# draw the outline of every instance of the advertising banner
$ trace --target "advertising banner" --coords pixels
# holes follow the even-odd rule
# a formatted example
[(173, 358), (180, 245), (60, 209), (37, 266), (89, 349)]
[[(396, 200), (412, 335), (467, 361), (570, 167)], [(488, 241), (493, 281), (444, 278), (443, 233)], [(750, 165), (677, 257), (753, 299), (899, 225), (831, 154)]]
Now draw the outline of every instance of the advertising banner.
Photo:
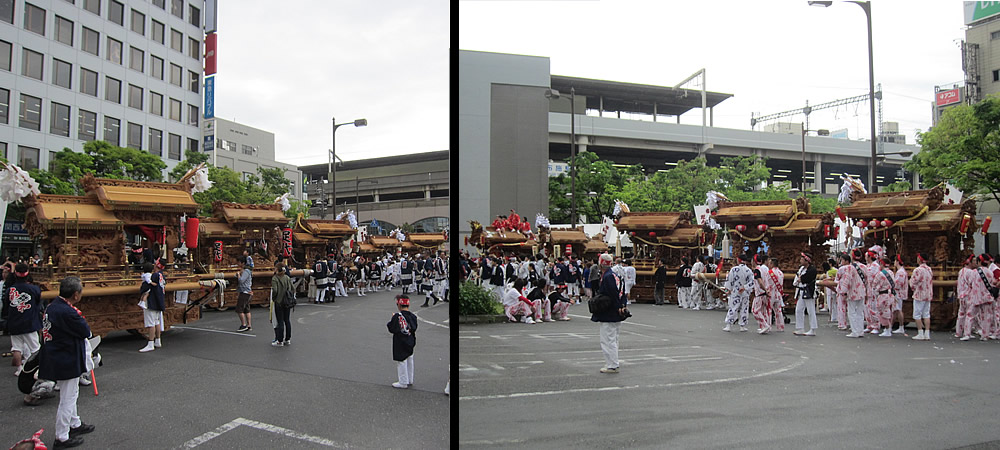
[(214, 76), (205, 77), (204, 104), (204, 119), (214, 119)]
[(961, 101), (960, 89), (953, 89), (944, 91), (940, 91), (936, 93), (936, 106), (940, 107), (957, 103)]
[(205, 74), (206, 76), (215, 74), (217, 69), (216, 64), (217, 42), (217, 33), (208, 33), (205, 38)]
[(976, 2), (970, 1), (964, 1), (964, 7), (965, 25), (969, 25), (973, 23), (990, 17), (1000, 13), (1000, 2), (994, 1), (980, 1)]

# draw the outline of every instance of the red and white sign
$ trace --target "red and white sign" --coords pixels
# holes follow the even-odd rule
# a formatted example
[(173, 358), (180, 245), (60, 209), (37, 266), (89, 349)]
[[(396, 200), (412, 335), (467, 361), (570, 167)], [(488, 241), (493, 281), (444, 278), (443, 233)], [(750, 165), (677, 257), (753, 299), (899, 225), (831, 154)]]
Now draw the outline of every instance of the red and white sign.
[(206, 35), (205, 40), (205, 75), (211, 75), (216, 73), (217, 65), (216, 67), (217, 33), (211, 33)]
[(936, 105), (937, 107), (949, 105), (960, 102), (961, 100), (959, 89), (952, 89), (945, 91), (941, 91), (936, 94)]

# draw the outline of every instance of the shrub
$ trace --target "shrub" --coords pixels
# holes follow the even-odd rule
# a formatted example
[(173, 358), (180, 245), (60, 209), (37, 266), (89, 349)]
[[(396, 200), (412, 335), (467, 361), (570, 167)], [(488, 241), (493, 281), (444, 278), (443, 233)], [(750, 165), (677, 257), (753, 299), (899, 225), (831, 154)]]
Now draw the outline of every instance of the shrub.
[(491, 292), (487, 289), (470, 282), (462, 282), (460, 287), (459, 298), (459, 315), (488, 315), (503, 314), (502, 304), (494, 300)]

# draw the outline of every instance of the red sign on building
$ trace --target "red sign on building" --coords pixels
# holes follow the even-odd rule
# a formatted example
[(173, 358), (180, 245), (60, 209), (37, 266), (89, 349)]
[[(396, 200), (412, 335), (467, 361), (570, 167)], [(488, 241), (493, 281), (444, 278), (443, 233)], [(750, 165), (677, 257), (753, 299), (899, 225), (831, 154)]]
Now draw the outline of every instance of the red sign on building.
[(217, 39), (216, 33), (209, 33), (205, 39), (205, 47), (206, 51), (205, 56), (205, 76), (216, 74), (216, 61)]
[(945, 91), (941, 91), (936, 94), (936, 106), (940, 107), (960, 102), (961, 100), (959, 89), (953, 89)]

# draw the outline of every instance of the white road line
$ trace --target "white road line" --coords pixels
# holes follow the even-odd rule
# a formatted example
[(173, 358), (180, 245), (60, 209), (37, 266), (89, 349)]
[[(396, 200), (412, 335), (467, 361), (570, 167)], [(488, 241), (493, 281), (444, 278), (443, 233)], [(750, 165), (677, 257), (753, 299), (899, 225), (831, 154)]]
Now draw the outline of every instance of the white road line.
[[(419, 316), (419, 314), (415, 313), (414, 314), (418, 319), (418, 321), (421, 321), (430, 324), (430, 325), (446, 329), (450, 329), (451, 328), (447, 325), (441, 324), (427, 320), (423, 318)], [(433, 308), (434, 306), (430, 307)], [(443, 303), (446, 304), (448, 303)]]
[[(591, 350), (556, 351), (534, 352), (518, 352), (496, 353), (490, 353), (490, 356), (531, 356), (541, 354), (550, 355), (554, 353), (563, 354), (588, 353), (600, 353), (603, 351), (598, 349)], [(686, 349), (702, 348), (702, 346), (675, 346), (673, 347), (662, 347), (640, 348), (619, 348), (619, 352), (634, 351), (650, 351), (663, 350)]]
[(171, 328), (186, 329), (211, 332), (241, 336), (252, 337), (256, 337), (256, 334), (251, 334), (236, 332), (227, 331), (202, 328), (186, 326), (182, 326), (172, 325)]
[(241, 426), (245, 426), (268, 432), (285, 436), (303, 441), (330, 447), (341, 448), (348, 448), (347, 444), (340, 443), (277, 426), (242, 418), (237, 418), (232, 421), (187, 442), (182, 444), (181, 448), (193, 448), (205, 443), (224, 433)]
[(459, 442), (460, 446), (467, 445), (488, 445), (511, 444), (516, 444), (521, 443), (526, 441), (522, 439), (501, 439), (499, 440), (485, 440), (463, 441)]
[(800, 360), (789, 365), (772, 371), (741, 377), (734, 377), (711, 380), (702, 380), (685, 382), (645, 385), (614, 386), (595, 388), (581, 388), (561, 390), (529, 392), (523, 392), (508, 394), (477, 396), (460, 396), (459, 401), (480, 400), (505, 399), (579, 393), (615, 391), (643, 388), (662, 388), (692, 386), (723, 383), (728, 383), (756, 378), (765, 377), (785, 372), (796, 368), (804, 364), (809, 358), (801, 355)]
[(461, 339), (479, 339), (482, 337), (480, 336), (457, 336)]
[[(652, 325), (644, 324), (631, 321), (624, 321), (623, 324), (630, 325), (634, 325), (647, 327), (652, 328), (660, 328), (660, 327)], [(568, 314), (568, 316), (587, 319), (588, 321), (590, 318), (590, 316), (579, 315), (573, 314)]]

